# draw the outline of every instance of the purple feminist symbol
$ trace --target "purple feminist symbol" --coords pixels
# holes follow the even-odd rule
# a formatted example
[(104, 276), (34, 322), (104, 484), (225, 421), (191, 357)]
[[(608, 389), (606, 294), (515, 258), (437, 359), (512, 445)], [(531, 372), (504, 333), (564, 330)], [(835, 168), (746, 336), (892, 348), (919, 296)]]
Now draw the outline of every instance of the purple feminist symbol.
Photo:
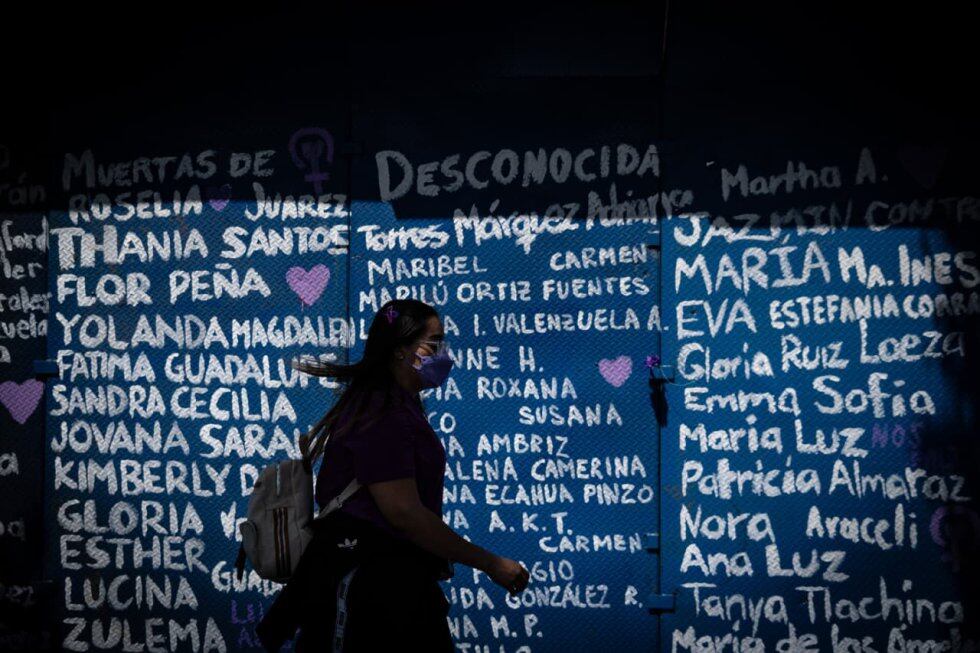
[(334, 141), (332, 136), (327, 130), (316, 127), (307, 127), (295, 131), (290, 138), (288, 147), (293, 163), (302, 171), (306, 171), (305, 180), (313, 183), (315, 192), (319, 195), (322, 191), (322, 182), (329, 180), (329, 173), (321, 170), (321, 156), (325, 154), (325, 161), (327, 165), (332, 164), (334, 152)]
[(386, 316), (390, 324), (392, 324), (397, 316), (398, 316), (398, 312), (391, 305), (385, 312), (385, 316)]

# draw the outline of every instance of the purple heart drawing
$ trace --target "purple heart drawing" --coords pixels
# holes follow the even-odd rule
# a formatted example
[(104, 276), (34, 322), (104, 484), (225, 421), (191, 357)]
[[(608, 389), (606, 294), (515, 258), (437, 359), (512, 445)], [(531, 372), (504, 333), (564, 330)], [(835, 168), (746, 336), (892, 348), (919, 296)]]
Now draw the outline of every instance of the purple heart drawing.
[(298, 296), (305, 305), (310, 306), (319, 299), (327, 285), (330, 277), (330, 271), (324, 264), (318, 264), (308, 271), (301, 267), (293, 267), (288, 270), (285, 277), (288, 285)]
[(211, 186), (207, 187), (206, 196), (211, 207), (220, 212), (227, 206), (231, 198), (231, 188), (230, 184), (226, 183), (219, 187)]
[(929, 190), (933, 189), (937, 181), (947, 154), (947, 148), (939, 146), (926, 146), (908, 145), (899, 149), (898, 158), (907, 172), (925, 189)]
[(630, 357), (624, 355), (614, 359), (603, 359), (599, 360), (598, 365), (600, 373), (606, 381), (615, 387), (620, 387), (630, 376), (632, 369), (632, 362)]
[(8, 410), (14, 420), (20, 424), (24, 424), (35, 411), (44, 392), (44, 385), (41, 381), (30, 379), (19, 384), (10, 380), (0, 384), (0, 401)]

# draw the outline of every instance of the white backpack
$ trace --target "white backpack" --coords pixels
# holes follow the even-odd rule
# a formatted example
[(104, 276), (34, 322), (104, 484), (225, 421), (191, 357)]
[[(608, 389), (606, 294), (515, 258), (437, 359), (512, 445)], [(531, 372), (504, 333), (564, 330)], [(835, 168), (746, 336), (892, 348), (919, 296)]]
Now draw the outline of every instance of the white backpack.
[(361, 486), (355, 479), (313, 518), (313, 483), (312, 468), (316, 455), (307, 456), (305, 451), (302, 459), (289, 459), (267, 465), (254, 484), (247, 510), (247, 518), (239, 524), (242, 541), (235, 564), (237, 579), (242, 579), (246, 557), (260, 578), (282, 583), (289, 580), (313, 534), (312, 526), (313, 520), (322, 518), (339, 508)]

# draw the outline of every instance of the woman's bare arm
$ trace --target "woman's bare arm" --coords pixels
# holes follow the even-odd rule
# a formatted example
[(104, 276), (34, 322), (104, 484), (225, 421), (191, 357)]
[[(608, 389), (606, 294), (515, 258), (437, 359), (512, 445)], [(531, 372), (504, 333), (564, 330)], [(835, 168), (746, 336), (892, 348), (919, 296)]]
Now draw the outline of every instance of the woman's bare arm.
[(444, 523), (441, 517), (424, 506), (419, 497), (415, 480), (411, 477), (369, 484), (368, 489), (383, 515), (392, 527), (405, 535), (408, 539), (422, 548), (438, 556), (481, 570), (511, 593), (517, 593), (526, 587), (529, 576), (527, 571), (517, 562), (497, 555), (464, 539)]

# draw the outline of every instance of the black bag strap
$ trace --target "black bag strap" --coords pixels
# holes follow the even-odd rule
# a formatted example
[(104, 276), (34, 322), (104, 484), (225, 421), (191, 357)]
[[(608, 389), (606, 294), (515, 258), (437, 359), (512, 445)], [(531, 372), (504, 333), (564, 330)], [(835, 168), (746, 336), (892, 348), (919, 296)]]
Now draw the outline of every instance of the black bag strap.
[(240, 545), (234, 567), (235, 567), (236, 577), (240, 582), (244, 574), (244, 569), (247, 558), (243, 543)]

